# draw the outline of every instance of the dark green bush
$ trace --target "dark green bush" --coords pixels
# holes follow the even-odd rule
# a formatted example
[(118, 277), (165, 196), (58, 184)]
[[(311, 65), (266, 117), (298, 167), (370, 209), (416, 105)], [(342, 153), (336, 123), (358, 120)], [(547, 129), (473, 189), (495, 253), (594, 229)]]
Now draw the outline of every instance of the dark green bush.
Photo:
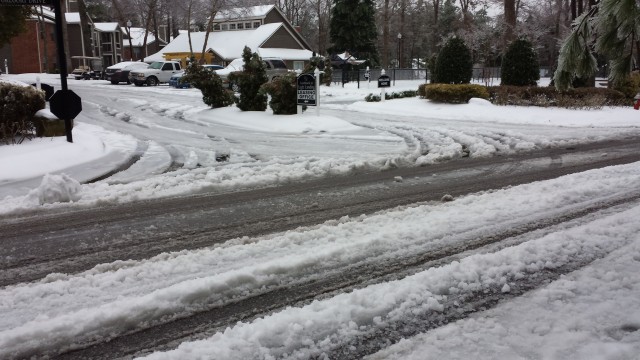
[(471, 81), (473, 68), (471, 52), (462, 39), (455, 37), (449, 39), (438, 55), (435, 67), (435, 82), (446, 84), (467, 84)]
[(432, 101), (446, 103), (452, 103), (456, 104), (461, 103), (468, 103), (471, 98), (476, 98), (489, 99), (489, 93), (485, 86), (472, 84), (429, 84), (420, 87), (424, 93), (423, 97)]
[(564, 92), (559, 92), (553, 87), (532, 87), (510, 86), (497, 86), (488, 88), (491, 102), (497, 105), (514, 105), (525, 106), (558, 107), (574, 109), (596, 109), (605, 106), (623, 106), (631, 104), (624, 94), (616, 90), (603, 88), (582, 88), (570, 89)]
[(501, 85), (529, 86), (536, 86), (537, 82), (540, 78), (540, 69), (536, 54), (530, 42), (524, 39), (516, 39), (509, 47), (503, 58), (501, 73)]
[(232, 92), (224, 87), (221, 78), (216, 74), (200, 65), (196, 62), (192, 62), (185, 71), (185, 75), (180, 80), (180, 82), (188, 82), (195, 88), (199, 89), (202, 93), (204, 103), (213, 108), (225, 107), (233, 104), (235, 97)]
[(45, 108), (45, 95), (43, 91), (39, 90), (32, 86), (23, 86), (16, 84), (0, 81), (0, 141), (7, 143), (21, 143), (25, 138), (29, 138), (35, 135), (36, 125), (34, 121), (34, 117), (37, 111)]
[(240, 89), (240, 96), (235, 99), (237, 106), (243, 111), (265, 111), (267, 106), (267, 94), (260, 90), (261, 86), (267, 82), (266, 70), (262, 61), (257, 53), (252, 54), (250, 49), (245, 46), (242, 56), (244, 61), (244, 70), (241, 72), (231, 73), (228, 81), (237, 83)]
[(296, 74), (290, 73), (272, 80), (272, 81), (262, 85), (262, 91), (271, 96), (271, 100), (269, 101), (269, 105), (275, 114), (280, 114), (284, 115), (295, 114), (297, 113), (297, 104), (296, 102), (297, 96), (296, 92), (297, 88)]

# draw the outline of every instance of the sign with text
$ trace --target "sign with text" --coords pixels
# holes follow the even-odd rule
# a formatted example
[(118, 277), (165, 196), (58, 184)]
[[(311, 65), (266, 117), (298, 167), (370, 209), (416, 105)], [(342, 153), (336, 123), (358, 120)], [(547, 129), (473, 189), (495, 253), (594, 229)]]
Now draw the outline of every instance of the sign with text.
[(388, 75), (381, 75), (378, 79), (378, 88), (383, 88), (390, 87), (390, 79)]
[(317, 106), (317, 97), (316, 84), (315, 77), (310, 74), (301, 74), (297, 79), (297, 105)]
[(5, 5), (22, 6), (29, 5), (27, 6), (36, 5), (52, 5), (53, 1), (54, 0), (0, 0), (0, 6)]

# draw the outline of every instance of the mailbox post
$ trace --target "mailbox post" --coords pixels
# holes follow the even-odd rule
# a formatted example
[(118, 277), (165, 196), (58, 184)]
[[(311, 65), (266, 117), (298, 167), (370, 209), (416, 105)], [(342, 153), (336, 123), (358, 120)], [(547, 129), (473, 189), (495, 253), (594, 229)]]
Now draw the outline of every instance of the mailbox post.
[(381, 75), (378, 79), (378, 86), (381, 90), (381, 101), (385, 101), (386, 94), (385, 89), (390, 86), (390, 77), (385, 74), (385, 70), (383, 68), (381, 71)]

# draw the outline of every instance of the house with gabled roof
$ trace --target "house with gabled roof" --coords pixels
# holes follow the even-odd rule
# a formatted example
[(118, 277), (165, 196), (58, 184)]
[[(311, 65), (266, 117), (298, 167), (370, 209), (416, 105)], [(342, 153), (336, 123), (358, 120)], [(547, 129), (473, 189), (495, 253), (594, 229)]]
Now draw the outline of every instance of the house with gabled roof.
[[(226, 65), (233, 60), (241, 57), (243, 49), (247, 46), (262, 57), (277, 57), (283, 59), (290, 69), (302, 69), (313, 55), (313, 51), (308, 43), (286, 18), (282, 12), (275, 5), (267, 5), (221, 11), (213, 20), (213, 29), (204, 45), (205, 32), (191, 32), (191, 42), (194, 56), (198, 59), (205, 44), (205, 62), (215, 64)], [(160, 51), (143, 59), (147, 62), (169, 60), (180, 60), (184, 66), (186, 61), (191, 55), (188, 33), (182, 33)]]

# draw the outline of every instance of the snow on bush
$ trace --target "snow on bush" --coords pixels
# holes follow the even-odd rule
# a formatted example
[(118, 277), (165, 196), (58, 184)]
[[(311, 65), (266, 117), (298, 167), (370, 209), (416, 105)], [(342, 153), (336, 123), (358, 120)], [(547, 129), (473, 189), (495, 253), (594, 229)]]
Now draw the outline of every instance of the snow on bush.
[(80, 197), (81, 184), (76, 180), (65, 174), (56, 175), (46, 174), (43, 178), (40, 186), (29, 193), (28, 198), (35, 200), (41, 205), (46, 204), (50, 204), (60, 202), (71, 202), (78, 201)]

